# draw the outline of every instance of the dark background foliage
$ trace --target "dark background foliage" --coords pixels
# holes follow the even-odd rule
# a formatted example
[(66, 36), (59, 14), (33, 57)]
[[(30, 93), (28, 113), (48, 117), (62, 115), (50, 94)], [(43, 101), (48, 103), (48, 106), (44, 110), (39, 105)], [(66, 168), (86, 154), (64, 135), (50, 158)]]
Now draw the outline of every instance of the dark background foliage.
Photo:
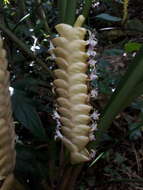
[[(13, 89), (12, 101), (13, 115), (15, 123), (15, 128), (17, 136), (16, 141), (17, 160), (16, 164), (15, 175), (27, 190), (32, 190), (55, 189), (57, 185), (59, 189), (64, 187), (60, 186), (61, 181), (68, 180), (74, 181), (73, 177), (69, 178), (68, 173), (63, 174), (63, 171), (72, 166), (66, 165), (66, 159), (69, 153), (65, 152), (65, 159), (61, 158), (63, 148), (60, 142), (54, 140), (56, 126), (56, 122), (53, 118), (55, 99), (52, 88), (53, 75), (52, 72), (55, 67), (53, 60), (48, 52), (50, 45), (50, 41), (56, 34), (54, 27), (60, 20), (58, 5), (58, 1), (54, 0), (10, 0), (9, 3), (0, 2), (0, 28), (1, 34), (4, 40), (4, 46), (7, 51), (7, 57), (9, 64), (9, 69), (11, 76), (11, 86)], [(91, 144), (92, 148), (97, 150), (96, 163), (90, 163), (83, 166), (77, 166), (76, 170), (72, 169), (73, 175), (77, 177), (80, 172), (74, 189), (81, 190), (100, 190), (105, 189), (114, 190), (118, 189), (125, 190), (139, 190), (143, 189), (143, 182), (142, 178), (143, 174), (143, 146), (142, 137), (143, 115), (143, 99), (140, 95), (125, 109), (117, 115), (109, 130), (103, 135), (100, 146), (96, 147), (96, 142)], [(128, 68), (131, 64), (132, 59), (143, 43), (143, 2), (138, 0), (129, 0), (128, 17), (125, 23), (122, 23), (123, 11), (123, 2), (119, 0), (100, 0), (93, 2), (86, 21), (85, 26), (96, 34), (98, 42), (95, 50), (98, 54), (95, 58), (97, 62), (98, 81), (96, 80), (92, 81), (93, 88), (98, 87), (99, 95), (97, 100), (92, 99), (92, 104), (102, 113), (108, 101)], [(82, 12), (83, 2), (78, 0), (77, 16)]]

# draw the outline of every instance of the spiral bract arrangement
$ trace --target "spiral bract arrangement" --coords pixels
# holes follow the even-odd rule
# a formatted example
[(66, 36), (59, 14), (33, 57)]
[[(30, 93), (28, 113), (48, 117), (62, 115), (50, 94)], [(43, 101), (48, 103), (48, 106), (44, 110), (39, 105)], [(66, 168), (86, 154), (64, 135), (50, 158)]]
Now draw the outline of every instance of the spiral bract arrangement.
[(56, 25), (56, 29), (60, 36), (52, 40), (55, 47), (53, 51), (56, 57), (56, 63), (59, 68), (54, 71), (56, 79), (54, 80), (55, 90), (58, 97), (57, 99), (58, 107), (58, 112), (60, 116), (60, 121), (62, 126), (61, 128), (62, 134), (58, 135), (62, 140), (64, 144), (70, 152), (71, 162), (72, 164), (88, 161), (90, 160), (90, 156), (88, 150), (84, 147), (88, 144), (89, 140), (90, 127), (89, 126), (90, 118), (89, 113), (92, 108), (89, 104), (88, 87), (87, 83), (88, 77), (86, 73), (88, 65), (87, 62), (88, 56), (86, 50), (87, 43), (84, 39), (86, 34), (86, 29), (81, 27), (84, 20), (84, 16), (79, 16), (73, 27), (69, 25), (65, 24), (60, 24)]
[(2, 47), (2, 41), (0, 38), (0, 181), (2, 182), (2, 186), (0, 189), (3, 190), (11, 190), (13, 181), (13, 172), (15, 165), (15, 153), (14, 146), (15, 142), (14, 141), (15, 139), (13, 123), (12, 119), (11, 104), (9, 90), (9, 73), (7, 70), (7, 66), (6, 53), (4, 49)]

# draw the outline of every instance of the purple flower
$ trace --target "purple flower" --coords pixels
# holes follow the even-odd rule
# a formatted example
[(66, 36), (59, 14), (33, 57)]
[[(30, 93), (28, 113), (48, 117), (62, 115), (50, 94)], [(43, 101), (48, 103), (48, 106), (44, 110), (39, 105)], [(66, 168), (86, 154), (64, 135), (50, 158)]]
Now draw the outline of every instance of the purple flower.
[(54, 139), (56, 140), (58, 138), (62, 139), (63, 137), (63, 136), (58, 128), (57, 130), (56, 128), (56, 133)]
[(91, 118), (94, 120), (98, 120), (100, 115), (97, 111), (95, 111), (91, 114)]
[(97, 61), (93, 59), (89, 59), (88, 64), (89, 62), (90, 66), (96, 66), (94, 65), (98, 62)]
[(90, 96), (96, 98), (98, 96), (98, 92), (97, 89), (93, 89), (93, 91), (92, 89), (90, 94), (92, 95)]
[(60, 116), (56, 110), (54, 110), (53, 115), (53, 119), (60, 119)]
[(95, 57), (96, 56), (96, 52), (92, 50), (89, 50), (89, 48), (87, 54), (90, 56)]
[(93, 80), (97, 79), (98, 77), (95, 73), (91, 73), (90, 75), (90, 79)]

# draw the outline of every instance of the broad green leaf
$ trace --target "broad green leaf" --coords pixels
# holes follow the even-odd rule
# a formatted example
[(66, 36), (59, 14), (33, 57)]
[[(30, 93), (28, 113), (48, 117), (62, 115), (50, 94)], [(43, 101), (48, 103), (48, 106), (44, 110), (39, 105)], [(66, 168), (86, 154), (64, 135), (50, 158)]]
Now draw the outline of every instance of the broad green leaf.
[[(25, 146), (20, 144), (16, 144), (16, 153), (17, 151), (16, 157), (16, 161), (15, 174), (18, 179), (23, 182), (24, 186), (27, 181), (27, 179), (32, 180), (30, 181), (32, 184), (33, 182), (32, 189), (37, 190), (41, 189), (40, 186), (41, 180), (46, 179), (48, 176), (49, 171), (48, 170), (48, 166), (47, 162), (48, 154), (49, 156), (48, 150), (38, 150), (30, 146)], [(33, 183), (34, 180), (37, 183)]]
[(28, 77), (26, 78), (20, 79), (13, 83), (12, 86), (13, 88), (24, 91), (25, 90), (28, 88), (30, 88), (32, 86), (33, 87), (34, 85), (34, 87), (38, 85), (39, 81), (35, 79)]
[(133, 42), (129, 42), (127, 43), (126, 43), (124, 47), (126, 52), (129, 53), (136, 51), (137, 51), (141, 48), (142, 44), (141, 43)]
[(98, 15), (97, 14), (96, 18), (105, 20), (113, 22), (117, 22), (121, 21), (121, 18), (110, 15), (110, 14), (103, 13)]
[(63, 22), (68, 24), (73, 25), (73, 24), (75, 20), (76, 12), (76, 8), (78, 0), (74, 0), (70, 1), (66, 0), (58, 0), (58, 8), (59, 10), (60, 22)]
[[(130, 93), (130, 95), (126, 101), (124, 105), (124, 107), (126, 107), (130, 104), (131, 104), (132, 101), (138, 97), (143, 94), (143, 82), (140, 82), (140, 83), (136, 85), (135, 89), (133, 91), (131, 95)], [(140, 102), (140, 106), (143, 106), (141, 104)]]
[(75, 20), (76, 14), (76, 8), (78, 0), (74, 0), (70, 1), (68, 0), (67, 3), (66, 11), (65, 18), (65, 23), (72, 25), (73, 25)]
[(58, 5), (60, 20), (60, 22), (65, 22), (66, 11), (67, 5), (67, 0), (58, 0)]
[(142, 81), (143, 77), (143, 47), (142, 47), (134, 59), (132, 63), (129, 67), (128, 70), (122, 79), (119, 85), (111, 97), (109, 102), (105, 109), (104, 113), (102, 115), (101, 119), (99, 123), (99, 129), (96, 133), (96, 145), (98, 145), (101, 140), (103, 135), (110, 126), (110, 125), (114, 119), (117, 114), (124, 109), (127, 105), (126, 103), (136, 88), (137, 85)]
[(45, 130), (44, 129), (42, 125), (41, 121), (37, 112), (35, 108), (31, 99), (27, 97), (26, 96), (24, 92), (19, 90), (14, 90), (14, 93), (12, 97), (12, 102), (13, 112), (16, 119), (26, 128), (31, 131), (31, 132), (35, 137), (42, 138), (46, 138)]

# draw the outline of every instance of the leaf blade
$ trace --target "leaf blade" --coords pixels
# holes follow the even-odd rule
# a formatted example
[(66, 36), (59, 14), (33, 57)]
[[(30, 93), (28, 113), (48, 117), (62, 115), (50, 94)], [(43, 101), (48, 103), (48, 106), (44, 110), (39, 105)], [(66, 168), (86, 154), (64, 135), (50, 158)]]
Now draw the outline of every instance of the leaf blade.
[(96, 146), (98, 146), (101, 141), (103, 135), (107, 130), (117, 114), (127, 106), (126, 102), (128, 101), (128, 97), (133, 93), (134, 89), (138, 83), (142, 80), (143, 66), (143, 47), (142, 47), (134, 59), (133, 62), (128, 69), (128, 70), (122, 79), (119, 85), (111, 97), (109, 102), (106, 107), (102, 116), (99, 123), (99, 129), (96, 133)]
[(31, 99), (27, 98), (23, 92), (19, 90), (14, 90), (14, 93), (12, 97), (12, 102), (13, 112), (15, 116), (16, 119), (26, 128), (31, 131), (31, 132), (35, 137), (42, 138), (46, 138), (45, 130), (44, 129), (42, 125), (41, 121), (37, 112), (35, 108), (32, 103)]
[(98, 15), (97, 14), (96, 18), (104, 20), (113, 22), (117, 22), (121, 21), (121, 18), (120, 17), (116, 17), (106, 13), (102, 13)]

